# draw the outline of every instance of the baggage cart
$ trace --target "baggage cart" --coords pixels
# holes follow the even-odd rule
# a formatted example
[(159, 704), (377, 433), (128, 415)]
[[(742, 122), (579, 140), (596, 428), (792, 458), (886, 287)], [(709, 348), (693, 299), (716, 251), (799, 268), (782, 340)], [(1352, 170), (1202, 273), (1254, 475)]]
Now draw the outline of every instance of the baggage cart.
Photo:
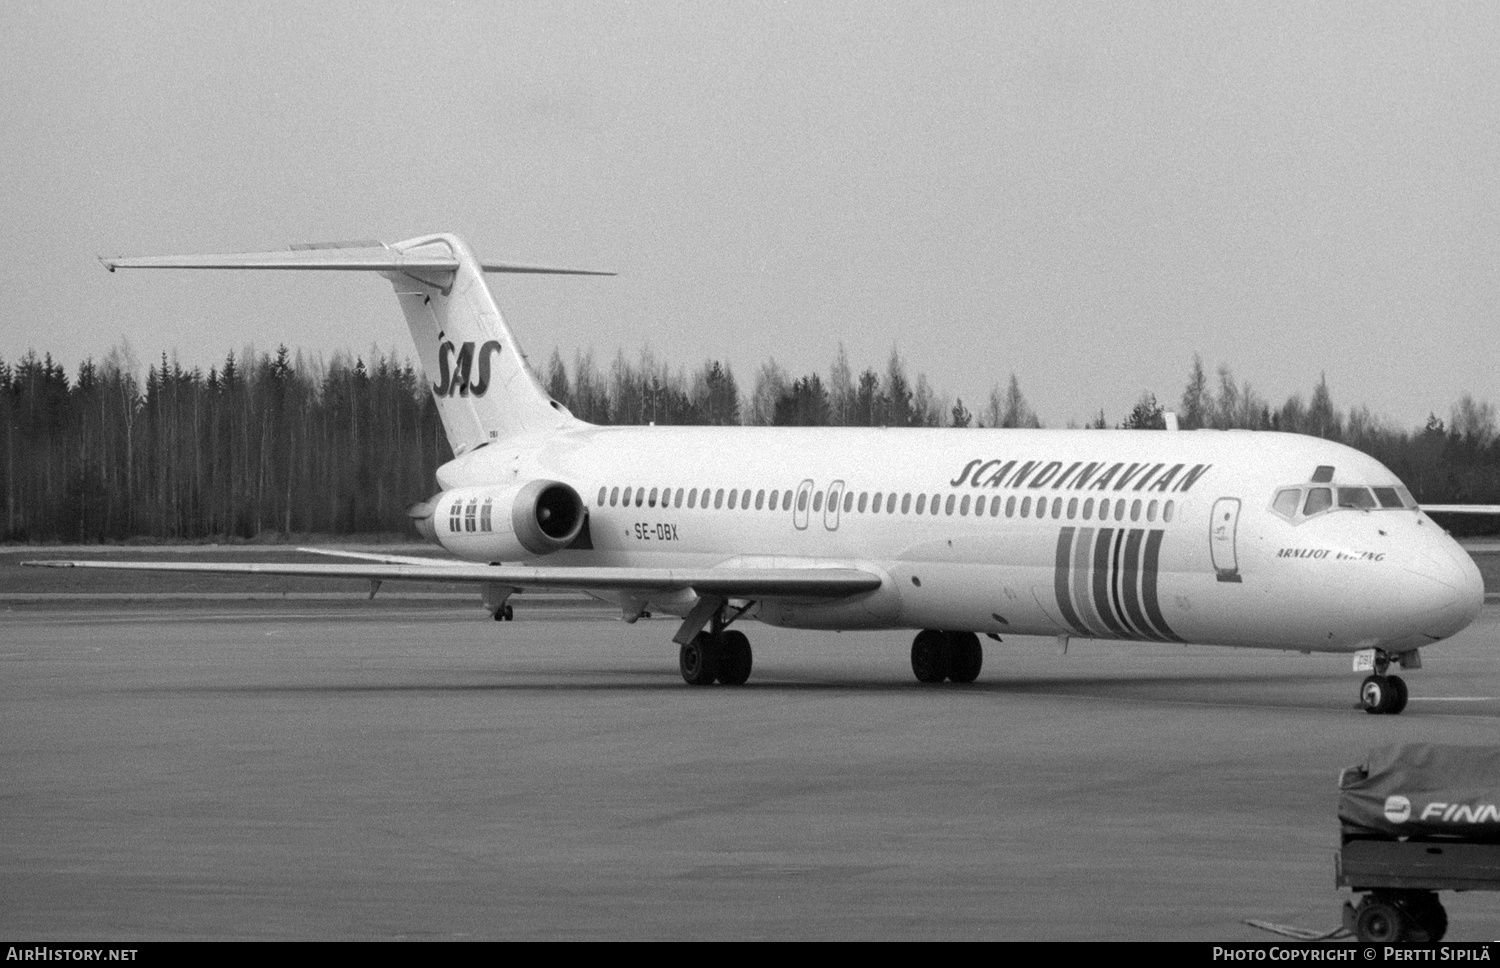
[(1500, 890), (1500, 748), (1406, 744), (1373, 749), (1363, 764), (1344, 770), (1340, 778), (1339, 812), (1342, 842), (1335, 861), (1337, 885), (1364, 894), (1357, 904), (1344, 904), (1343, 925), (1361, 941), (1380, 943), (1435, 943), (1444, 937), (1449, 923), (1438, 891)]

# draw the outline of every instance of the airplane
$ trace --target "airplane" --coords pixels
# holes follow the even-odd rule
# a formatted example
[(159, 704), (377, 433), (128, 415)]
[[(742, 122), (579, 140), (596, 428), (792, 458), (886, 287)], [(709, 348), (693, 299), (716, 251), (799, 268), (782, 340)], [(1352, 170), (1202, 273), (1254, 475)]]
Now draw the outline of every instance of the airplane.
[(1457, 634), (1478, 616), (1485, 594), (1476, 564), (1381, 463), (1347, 446), (1298, 434), (1240, 431), (593, 426), (546, 394), (495, 304), (484, 273), (607, 274), (478, 260), (454, 234), (435, 234), (396, 243), (314, 243), (279, 252), (102, 259), (106, 268), (319, 270), (373, 272), (393, 283), (455, 457), (436, 472), (439, 492), (407, 509), (417, 530), (457, 560), (341, 552), (338, 564), (26, 562), (36, 566), (351, 578), (369, 581), (372, 595), (388, 580), (470, 582), (496, 620), (511, 617), (510, 596), (527, 588), (577, 589), (618, 605), (627, 623), (653, 612), (677, 617), (678, 670), (688, 685), (741, 685), (751, 676), (754, 655), (742, 621), (814, 630), (914, 630), (911, 669), (921, 683), (973, 683), (985, 662), (981, 637), (1033, 636), (1162, 642), (1353, 654), (1361, 707), (1371, 714), (1398, 714), (1408, 704), (1408, 686), (1391, 668), (1419, 669), (1422, 649)]

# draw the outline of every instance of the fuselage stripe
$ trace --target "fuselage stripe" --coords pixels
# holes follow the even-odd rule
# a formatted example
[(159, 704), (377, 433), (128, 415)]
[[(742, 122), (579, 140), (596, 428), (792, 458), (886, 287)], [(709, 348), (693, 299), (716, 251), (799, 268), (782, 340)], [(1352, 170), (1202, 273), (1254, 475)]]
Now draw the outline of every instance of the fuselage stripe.
[(1125, 569), (1123, 557), (1127, 544), (1128, 529), (1117, 529), (1114, 538), (1111, 560), (1112, 561), (1110, 580), (1111, 603), (1116, 617), (1123, 629), (1127, 638), (1140, 638), (1139, 634), (1130, 621), (1122, 600), (1123, 573)]
[(1105, 634), (1098, 630), (1106, 628), (1093, 606), (1090, 590), (1090, 565), (1092, 560), (1095, 529), (1090, 527), (1080, 529), (1074, 544), (1072, 587), (1075, 607), (1080, 617), (1083, 627), (1087, 629), (1091, 636), (1101, 636)]
[(1056, 600), (1065, 621), (1076, 634), (1086, 637), (1089, 633), (1081, 623), (1073, 607), (1069, 585), (1075, 528), (1065, 527), (1060, 530), (1056, 547), (1054, 570), (1054, 588)]
[(1167, 623), (1161, 611), (1158, 595), (1159, 556), (1164, 533), (1162, 530), (1151, 530), (1147, 537), (1144, 558), (1143, 602), (1147, 615), (1165, 640), (1183, 641)]
[(1141, 558), (1143, 529), (1129, 529), (1124, 558), (1125, 566), (1122, 582), (1123, 599), (1131, 623), (1145, 638), (1156, 639), (1161, 637), (1151, 626), (1141, 608), (1139, 584), (1141, 576), (1140, 562)]
[(1110, 603), (1114, 615), (1126, 638), (1135, 638), (1139, 637), (1129, 620), (1122, 602), (1122, 576), (1124, 568), (1122, 558), (1126, 546), (1127, 528), (1115, 529), (1111, 551), (1111, 566), (1109, 579)]
[(1054, 557), (1054, 596), (1064, 624), (1079, 636), (1168, 641), (1183, 641), (1167, 623), (1161, 609), (1158, 589), (1160, 554), (1165, 530), (1133, 528), (1101, 528), (1065, 526), (1059, 530)]
[(1117, 620), (1110, 601), (1111, 554), (1115, 530), (1110, 528), (1101, 528), (1095, 540), (1093, 563), (1093, 596), (1095, 608), (1108, 629), (1117, 637), (1128, 637), (1127, 633)]

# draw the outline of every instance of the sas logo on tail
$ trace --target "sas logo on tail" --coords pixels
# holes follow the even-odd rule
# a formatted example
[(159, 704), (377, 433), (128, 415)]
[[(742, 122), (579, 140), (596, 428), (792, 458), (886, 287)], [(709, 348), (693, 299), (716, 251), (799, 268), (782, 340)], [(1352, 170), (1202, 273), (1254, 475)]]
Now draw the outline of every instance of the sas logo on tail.
[[(499, 341), (490, 340), (483, 343), (476, 354), (474, 341), (464, 342), (459, 349), (452, 341), (442, 341), (439, 351), (439, 381), (433, 384), (434, 394), (439, 397), (455, 395), (481, 397), (486, 393), (490, 382), (492, 356), (497, 356), (503, 351)], [(477, 359), (478, 378), (473, 380), (473, 370)]]

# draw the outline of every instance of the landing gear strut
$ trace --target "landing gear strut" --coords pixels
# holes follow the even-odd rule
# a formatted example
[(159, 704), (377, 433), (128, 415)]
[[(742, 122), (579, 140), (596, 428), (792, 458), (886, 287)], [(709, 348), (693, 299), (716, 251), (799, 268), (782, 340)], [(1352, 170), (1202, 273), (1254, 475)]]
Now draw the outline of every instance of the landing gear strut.
[(1377, 651), (1375, 658), (1375, 672), (1364, 679), (1360, 688), (1360, 702), (1366, 713), (1395, 715), (1403, 711), (1407, 704), (1409, 696), (1407, 685), (1399, 675), (1386, 675), (1391, 660), (1385, 653)]
[(925, 683), (939, 683), (946, 680), (956, 683), (971, 683), (979, 676), (983, 661), (983, 650), (976, 634), (969, 632), (947, 632), (929, 629), (918, 633), (913, 642), (911, 653), (912, 669), (918, 681)]
[(691, 685), (712, 685), (715, 681), (725, 685), (743, 685), (749, 678), (753, 664), (753, 653), (747, 635), (725, 627), (745, 611), (748, 606), (726, 619), (722, 605), (715, 610), (708, 630), (700, 631), (688, 642), (680, 646), (679, 667), (684, 681)]

